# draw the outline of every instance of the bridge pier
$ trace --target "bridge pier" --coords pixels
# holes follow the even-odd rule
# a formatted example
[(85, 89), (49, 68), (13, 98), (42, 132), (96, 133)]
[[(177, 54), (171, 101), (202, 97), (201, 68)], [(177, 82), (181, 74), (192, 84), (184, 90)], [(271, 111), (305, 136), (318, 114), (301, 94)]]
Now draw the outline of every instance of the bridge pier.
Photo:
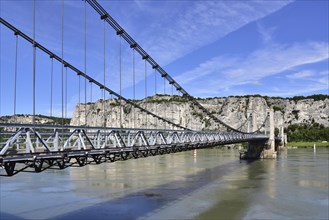
[(261, 157), (261, 158), (268, 159), (273, 159), (277, 158), (277, 153), (275, 147), (275, 135), (274, 118), (274, 113), (273, 109), (269, 109), (268, 111), (269, 121), (269, 138), (265, 146), (265, 148)]
[(287, 144), (287, 140), (286, 137), (287, 137), (285, 133), (284, 132), (284, 126), (282, 125), (279, 130), (280, 143), (279, 144), (278, 148), (279, 150), (283, 149), (286, 145)]
[(274, 123), (274, 113), (273, 109), (269, 109), (267, 113), (268, 117), (269, 117), (268, 121), (269, 133), (269, 139), (264, 141), (265, 140), (257, 140), (249, 141), (248, 144), (248, 148), (246, 152), (241, 157), (241, 159), (273, 159), (277, 158), (277, 153), (275, 145)]

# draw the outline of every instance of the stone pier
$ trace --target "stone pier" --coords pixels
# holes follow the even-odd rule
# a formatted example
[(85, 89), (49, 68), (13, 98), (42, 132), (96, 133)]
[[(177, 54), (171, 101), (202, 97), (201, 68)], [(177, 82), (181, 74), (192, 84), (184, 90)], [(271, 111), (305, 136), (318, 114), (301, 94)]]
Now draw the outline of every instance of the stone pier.
[(277, 157), (277, 153), (275, 149), (275, 136), (274, 117), (274, 113), (273, 109), (269, 109), (268, 111), (269, 121), (269, 137), (268, 141), (267, 141), (262, 155), (261, 158), (266, 158), (273, 159)]
[(286, 146), (287, 142), (286, 141), (286, 136), (284, 132), (284, 129), (283, 124), (279, 129), (280, 144), (279, 142), (278, 147), (277, 149), (281, 150), (282, 149)]
[[(267, 127), (264, 130), (269, 129), (269, 132), (265, 132), (270, 135), (268, 140), (261, 140), (249, 141), (248, 144), (248, 148), (244, 155), (241, 156), (241, 159), (261, 159), (259, 158), (266, 159), (273, 159), (277, 158), (277, 152), (275, 148), (275, 144), (274, 123), (274, 113), (273, 109), (269, 109), (267, 113), (268, 117)], [(248, 129), (249, 127), (253, 127), (256, 125), (255, 124), (254, 120), (250, 120), (251, 125), (248, 125)]]

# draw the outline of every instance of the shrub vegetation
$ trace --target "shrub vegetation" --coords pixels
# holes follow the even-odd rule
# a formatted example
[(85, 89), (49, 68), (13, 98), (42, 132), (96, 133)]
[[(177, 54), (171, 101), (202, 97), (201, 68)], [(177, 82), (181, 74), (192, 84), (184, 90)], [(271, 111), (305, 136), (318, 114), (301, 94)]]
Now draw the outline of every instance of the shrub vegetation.
[(317, 123), (312, 123), (314, 124), (297, 124), (289, 125), (287, 129), (286, 130), (288, 141), (289, 142), (293, 142), (322, 141), (328, 141), (329, 143), (329, 127), (324, 127), (324, 126)]

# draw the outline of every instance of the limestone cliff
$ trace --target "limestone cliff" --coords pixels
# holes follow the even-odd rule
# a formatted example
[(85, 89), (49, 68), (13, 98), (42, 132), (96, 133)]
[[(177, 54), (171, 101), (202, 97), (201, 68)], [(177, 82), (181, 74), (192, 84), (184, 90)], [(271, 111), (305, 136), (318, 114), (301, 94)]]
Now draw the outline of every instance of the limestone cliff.
[[(297, 100), (285, 98), (274, 98), (255, 96), (247, 96), (243, 97), (212, 98), (202, 99), (198, 99), (199, 103), (224, 122), (235, 128), (239, 128), (251, 112), (256, 119), (256, 126), (261, 125), (267, 114), (267, 109), (272, 108), (275, 112), (275, 126), (279, 128), (282, 124), (286, 128), (289, 124), (310, 123), (317, 123), (322, 124), (326, 127), (329, 127), (329, 98), (327, 97), (321, 100), (315, 100), (311, 98)], [(71, 120), (71, 125), (83, 125), (86, 123), (90, 126), (125, 127), (137, 128), (144, 127), (150, 128), (157, 127), (170, 128), (170, 126), (163, 124), (160, 120), (155, 120), (152, 116), (148, 116), (144, 113), (128, 104), (115, 99), (110, 100), (99, 100), (95, 103), (79, 104), (76, 107)], [(158, 96), (149, 97), (145, 99), (136, 101), (137, 104), (153, 113), (183, 126), (193, 129), (203, 129), (210, 130), (217, 129), (221, 126), (212, 122), (212, 120), (185, 98), (179, 96), (157, 95)]]
[[(24, 114), (18, 114), (14, 116), (1, 116), (0, 119), (0, 123), (4, 123), (21, 124), (31, 124), (33, 123), (33, 119), (32, 115)], [(60, 125), (62, 124), (62, 119), (58, 117), (53, 117), (41, 115), (36, 115), (35, 118), (35, 123), (38, 124)], [(64, 118), (64, 120), (63, 121), (65, 125), (68, 125), (70, 123), (70, 119)]]

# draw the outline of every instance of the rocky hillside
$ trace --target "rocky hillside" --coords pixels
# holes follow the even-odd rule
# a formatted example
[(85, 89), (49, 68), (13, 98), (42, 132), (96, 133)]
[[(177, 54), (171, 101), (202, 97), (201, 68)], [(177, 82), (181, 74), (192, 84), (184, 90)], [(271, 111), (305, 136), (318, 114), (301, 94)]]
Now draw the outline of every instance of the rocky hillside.
[[(264, 121), (268, 109), (271, 108), (275, 111), (275, 126), (279, 128), (282, 124), (285, 127), (292, 124), (307, 124), (311, 125), (317, 123), (329, 128), (329, 96), (325, 95), (318, 95), (307, 97), (281, 98), (277, 97), (264, 97), (257, 95), (256, 96), (224, 97), (217, 98), (197, 99), (201, 104), (220, 119), (235, 128), (239, 128), (251, 112), (255, 116), (257, 128)], [(72, 119), (65, 119), (65, 124), (78, 125), (84, 125), (86, 121), (88, 126), (124, 127), (137, 127), (135, 128), (146, 127), (151, 128), (155, 127), (170, 128), (170, 127), (138, 110), (115, 99), (104, 101), (99, 99), (96, 103), (80, 104), (76, 106)], [(176, 123), (192, 129), (200, 129), (211, 130), (221, 128), (219, 124), (214, 124), (212, 120), (196, 107), (192, 105), (187, 99), (179, 96), (157, 95), (141, 100), (136, 101), (137, 104), (162, 117), (172, 120)], [(0, 123), (32, 123), (32, 115), (16, 115), (15, 117), (11, 116), (4, 116), (0, 117)], [(37, 115), (35, 119), (37, 124), (62, 124), (61, 118), (52, 117)], [(103, 107), (105, 107), (105, 118), (103, 112)], [(243, 129), (246, 130), (246, 124)]]
[[(239, 128), (251, 112), (256, 118), (256, 122), (257, 126), (261, 125), (267, 114), (267, 109), (272, 108), (275, 113), (275, 126), (278, 127), (282, 126), (286, 127), (291, 124), (298, 124), (305, 123), (309, 124), (318, 123), (323, 125), (329, 128), (329, 96), (325, 95), (318, 95), (307, 97), (281, 98), (275, 97), (264, 97), (258, 96), (251, 96), (198, 99), (203, 106), (226, 123), (235, 128)], [(151, 128), (159, 125), (165, 127), (162, 123), (134, 108), (115, 99), (104, 101), (99, 99), (96, 103), (80, 104), (76, 106), (70, 125), (84, 125), (86, 121), (88, 126), (124, 127), (146, 127)], [(157, 95), (143, 100), (136, 101), (136, 103), (150, 111), (155, 113), (160, 116), (166, 118), (189, 128), (210, 130), (219, 128), (219, 125), (214, 124), (212, 120), (196, 107), (192, 106), (188, 100), (179, 96)]]
[[(27, 124), (31, 124), (33, 119), (32, 115), (24, 114), (17, 114), (19, 115), (11, 116), (1, 116), (0, 119), (0, 123), (8, 123)], [(62, 119), (57, 117), (53, 117), (41, 115), (36, 115), (35, 118), (35, 123), (38, 124), (42, 124), (61, 125), (62, 123)], [(70, 119), (64, 119), (64, 124), (68, 124), (70, 123)]]

